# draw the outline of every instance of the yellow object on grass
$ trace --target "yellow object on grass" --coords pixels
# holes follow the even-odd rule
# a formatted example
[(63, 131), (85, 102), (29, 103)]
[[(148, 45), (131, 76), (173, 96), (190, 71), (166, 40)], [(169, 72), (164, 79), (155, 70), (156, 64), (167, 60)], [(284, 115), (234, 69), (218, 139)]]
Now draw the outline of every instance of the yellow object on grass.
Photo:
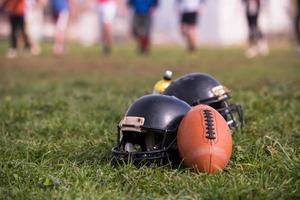
[(172, 71), (168, 70), (167, 70), (164, 75), (163, 79), (158, 81), (154, 86), (153, 93), (156, 94), (162, 94), (165, 90), (172, 82)]

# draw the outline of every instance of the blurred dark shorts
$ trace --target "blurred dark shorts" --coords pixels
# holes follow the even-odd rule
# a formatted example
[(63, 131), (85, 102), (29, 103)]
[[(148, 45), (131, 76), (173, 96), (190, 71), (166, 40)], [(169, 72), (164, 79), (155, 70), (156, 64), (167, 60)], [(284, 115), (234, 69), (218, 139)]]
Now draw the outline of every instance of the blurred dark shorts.
[(151, 28), (151, 14), (139, 15), (141, 14), (134, 14), (132, 24), (132, 32), (135, 37), (141, 37), (139, 36), (149, 37)]
[(181, 24), (190, 25), (196, 25), (197, 23), (198, 13), (196, 12), (185, 12), (187, 13), (183, 13), (181, 16)]
[(69, 10), (68, 9), (64, 9), (62, 10), (53, 10), (52, 13), (52, 19), (53, 19), (55, 23), (59, 20), (59, 15), (60, 17), (61, 13), (69, 13)]
[(58, 19), (59, 13), (55, 13), (57, 12), (53, 13), (55, 12), (52, 13), (52, 18), (54, 21), (56, 23)]

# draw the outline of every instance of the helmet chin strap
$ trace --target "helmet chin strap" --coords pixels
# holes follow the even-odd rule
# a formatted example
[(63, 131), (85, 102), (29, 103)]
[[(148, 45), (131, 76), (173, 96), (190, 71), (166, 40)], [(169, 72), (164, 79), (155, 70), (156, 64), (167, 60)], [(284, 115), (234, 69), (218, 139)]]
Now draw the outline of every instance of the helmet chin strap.
[(227, 124), (231, 127), (234, 122), (234, 120), (231, 120), (227, 121)]

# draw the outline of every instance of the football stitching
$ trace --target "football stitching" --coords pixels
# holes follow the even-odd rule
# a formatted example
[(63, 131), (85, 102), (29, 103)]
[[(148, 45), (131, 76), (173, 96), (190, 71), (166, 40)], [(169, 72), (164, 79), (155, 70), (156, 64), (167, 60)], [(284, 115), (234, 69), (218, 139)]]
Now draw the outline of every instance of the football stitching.
[(214, 128), (213, 114), (211, 110), (203, 110), (204, 114), (204, 118), (206, 127), (206, 138), (209, 139), (216, 139), (216, 136)]

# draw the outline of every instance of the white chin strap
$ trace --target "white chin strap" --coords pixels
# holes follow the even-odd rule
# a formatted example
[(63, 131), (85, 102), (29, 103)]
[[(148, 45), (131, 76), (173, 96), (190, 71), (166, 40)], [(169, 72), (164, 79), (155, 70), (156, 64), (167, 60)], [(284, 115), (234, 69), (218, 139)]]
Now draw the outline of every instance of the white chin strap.
[(132, 143), (128, 142), (126, 143), (124, 149), (125, 147), (125, 151), (129, 152), (133, 152), (134, 151), (134, 147)]

